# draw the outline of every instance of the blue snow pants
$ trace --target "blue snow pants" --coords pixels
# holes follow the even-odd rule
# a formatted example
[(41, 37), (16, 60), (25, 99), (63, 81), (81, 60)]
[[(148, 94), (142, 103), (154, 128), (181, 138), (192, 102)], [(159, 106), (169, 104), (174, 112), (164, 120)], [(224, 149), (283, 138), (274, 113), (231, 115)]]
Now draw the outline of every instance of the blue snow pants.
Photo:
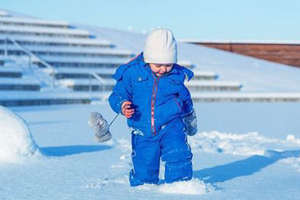
[(165, 172), (164, 177), (166, 183), (171, 183), (177, 181), (191, 180), (192, 176), (192, 155), (190, 147), (187, 142), (187, 137), (183, 130), (183, 124), (181, 119), (176, 119), (170, 122), (153, 137), (146, 137), (139, 135), (132, 134), (132, 158), (133, 168), (130, 172), (129, 176), (130, 186), (137, 186), (145, 183), (158, 184), (159, 179), (160, 158), (165, 164)]

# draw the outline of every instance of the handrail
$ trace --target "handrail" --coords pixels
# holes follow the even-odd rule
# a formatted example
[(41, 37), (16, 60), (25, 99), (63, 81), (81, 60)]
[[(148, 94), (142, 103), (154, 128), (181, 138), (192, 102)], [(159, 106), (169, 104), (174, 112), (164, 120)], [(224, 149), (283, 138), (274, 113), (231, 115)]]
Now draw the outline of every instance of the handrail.
[(100, 82), (101, 82), (102, 85), (106, 84), (107, 82), (95, 72), (90, 72), (91, 75)]
[(90, 83), (89, 87), (89, 91), (92, 92), (92, 85), (91, 78), (93, 77), (99, 82), (100, 82), (99, 86), (100, 85), (102, 89), (103, 94), (105, 91), (105, 86), (107, 82), (108, 81), (106, 81), (100, 76), (95, 72), (89, 72), (89, 73), (92, 77), (89, 78), (89, 85)]
[(7, 40), (9, 40), (14, 43), (17, 47), (28, 55), (35, 59), (41, 63), (49, 69), (50, 69), (50, 73), (55, 73), (56, 71), (57, 70), (53, 68), (55, 67), (53, 67), (46, 62), (44, 61), (40, 58), (34, 54), (30, 51), (26, 49), (27, 48), (21, 46), (18, 42), (11, 38), (7, 37)]
[[(7, 37), (6, 36), (6, 41), (10, 41), (17, 47), (22, 51), (28, 56), (29, 56), (30, 62), (29, 64), (31, 65), (32, 64), (32, 60), (34, 59), (42, 64), (48, 69), (47, 73), (50, 73), (50, 75), (56, 74), (57, 70), (46, 62), (44, 61), (40, 58), (24, 47), (21, 46), (18, 42), (11, 38)], [(54, 88), (55, 83), (54, 82), (55, 80), (54, 76), (50, 78), (52, 80), (48, 80), (51, 82), (49, 83), (45, 83), (51, 86), (51, 88)], [(49, 77), (49, 74), (48, 75)]]

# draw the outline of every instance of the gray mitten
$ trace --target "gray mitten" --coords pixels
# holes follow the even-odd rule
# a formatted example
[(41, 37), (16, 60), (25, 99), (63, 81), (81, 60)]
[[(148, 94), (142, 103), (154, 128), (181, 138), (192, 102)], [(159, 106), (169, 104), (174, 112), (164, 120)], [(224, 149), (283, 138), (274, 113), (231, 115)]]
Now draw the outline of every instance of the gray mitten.
[(183, 121), (185, 125), (185, 130), (184, 130), (187, 135), (192, 136), (196, 134), (197, 132), (197, 118), (195, 113), (194, 110), (192, 112), (183, 117)]
[(108, 122), (104, 119), (100, 113), (96, 112), (92, 112), (89, 119), (88, 123), (94, 130), (95, 135), (98, 142), (101, 142), (99, 143), (105, 142), (111, 139), (112, 137), (112, 136), (109, 130), (109, 126)]

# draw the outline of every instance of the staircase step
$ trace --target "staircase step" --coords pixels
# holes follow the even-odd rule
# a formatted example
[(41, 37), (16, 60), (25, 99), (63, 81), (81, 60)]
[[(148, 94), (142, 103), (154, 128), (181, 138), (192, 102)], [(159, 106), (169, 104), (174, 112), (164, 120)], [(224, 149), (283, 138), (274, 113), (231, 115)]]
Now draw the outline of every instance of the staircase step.
[(246, 93), (242, 92), (234, 93), (220, 93), (222, 92), (214, 93), (204, 93), (200, 92), (202, 93), (192, 93), (192, 98), (194, 102), (300, 102), (300, 93)]
[(45, 92), (27, 91), (21, 91), (17, 93), (15, 92), (7, 91), (9, 92), (4, 92), (0, 91), (0, 105), (5, 106), (27, 106), (44, 105), (67, 104), (86, 104), (91, 103), (91, 99), (96, 99), (101, 100), (107, 97), (105, 97), (101, 94), (97, 93), (92, 96), (88, 93), (83, 93), (77, 92), (79, 93), (69, 92), (55, 92), (51, 91)]
[(18, 72), (8, 71), (4, 72), (6, 71), (0, 71), (0, 78), (21, 78), (22, 76), (22, 72)]
[(9, 78), (5, 77), (7, 78), (0, 78), (0, 90), (5, 90), (9, 91), (11, 90), (20, 91), (24, 90), (25, 91), (39, 91), (40, 89), (40, 84), (38, 81), (30, 79), (18, 78)]
[(192, 71), (194, 72), (194, 76), (192, 80), (215, 80), (219, 77), (218, 76), (217, 74), (213, 72), (197, 71)]
[(192, 80), (184, 84), (188, 87), (191, 92), (195, 91), (239, 91), (242, 87), (242, 85), (241, 84), (237, 82), (223, 81), (206, 81)]

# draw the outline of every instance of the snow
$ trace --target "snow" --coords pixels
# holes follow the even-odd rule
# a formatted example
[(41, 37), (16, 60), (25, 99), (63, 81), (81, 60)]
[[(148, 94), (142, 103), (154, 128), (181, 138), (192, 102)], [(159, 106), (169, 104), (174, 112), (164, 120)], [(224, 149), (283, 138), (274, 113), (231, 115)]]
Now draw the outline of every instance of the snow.
[(92, 57), (88, 58), (84, 57), (79, 57), (61, 56), (43, 55), (44, 56), (40, 56), (40, 57), (49, 62), (66, 63), (94, 63), (113, 64), (123, 64), (129, 61), (130, 59), (131, 58), (116, 57), (112, 58), (104, 57)]
[(27, 85), (27, 84), (32, 85), (36, 85), (40, 86), (39, 81), (35, 80), (30, 77), (26, 78), (5, 78), (1, 77), (0, 82), (1, 85)]
[[(275, 200), (288, 199), (297, 200), (300, 194), (300, 120), (300, 103), (199, 103), (194, 105), (197, 114), (199, 131), (195, 136), (188, 138), (194, 155), (193, 160), (194, 175), (192, 181), (169, 184), (163, 183), (163, 173), (164, 169), (162, 164), (159, 185), (151, 185), (147, 184), (139, 187), (130, 187), (128, 181), (128, 173), (131, 166), (130, 156), (131, 152), (130, 136), (124, 117), (118, 118), (110, 128), (114, 139), (102, 144), (96, 144), (92, 131), (87, 122), (91, 111), (99, 111), (109, 121), (116, 115), (110, 110), (108, 102), (98, 104), (88, 105), (43, 106), (37, 107), (15, 107), (11, 109), (25, 120), (28, 128), (38, 146), (42, 156), (32, 156), (24, 162), (13, 164), (6, 162), (0, 162), (0, 199), (121, 199), (168, 199), (246, 199), (270, 199)], [(8, 125), (4, 124), (12, 130), (17, 130), (15, 123)], [(0, 127), (4, 126), (1, 121)]]
[(26, 123), (23, 119), (8, 109), (0, 105), (0, 125), (1, 129), (0, 132), (0, 163), (13, 162), (18, 162), (25, 158), (31, 157), (39, 153), (39, 148), (36, 144), (34, 140)]
[(63, 85), (69, 86), (80, 85), (85, 85), (90, 86), (91, 84), (96, 85), (104, 86), (109, 85), (113, 86), (114, 85), (116, 81), (113, 79), (105, 79), (104, 84), (98, 80), (96, 79), (63, 79), (55, 81)]
[(90, 98), (102, 99), (102, 97), (105, 97), (109, 95), (108, 93), (94, 92), (89, 92), (91, 93), (85, 92), (74, 92), (63, 89), (63, 90), (54, 92), (50, 90), (42, 91), (20, 91), (16, 92), (10, 91), (0, 91), (1, 100), (8, 100), (12, 99), (21, 100), (27, 100), (32, 99), (36, 100), (49, 99), (92, 99)]
[[(16, 17), (8, 17), (2, 18), (4, 17), (0, 18), (0, 22), (20, 23), (25, 24), (29, 24), (46, 25), (52, 25), (63, 26), (67, 26), (70, 25), (66, 22), (62, 21), (55, 21), (45, 20), (35, 19)], [(1, 16), (1, 12), (0, 10), (0, 14)]]
[[(53, 53), (74, 53), (91, 54), (89, 53), (96, 54), (103, 54), (107, 56), (112, 56), (116, 55), (125, 56), (131, 56), (132, 54), (133, 53), (127, 50), (113, 48), (109, 48), (89, 47), (80, 47), (60, 46), (42, 46), (30, 45), (26, 45), (26, 49), (32, 51), (39, 51)], [(17, 46), (8, 45), (7, 48), (7, 50), (14, 50), (19, 49), (15, 47)], [(5, 49), (6, 47), (5, 45), (1, 45), (0, 43), (0, 47), (1, 49)]]
[(0, 16), (7, 16), (8, 14), (8, 13), (2, 10), (0, 10)]
[(298, 40), (206, 40), (192, 39), (186, 38), (188, 39), (182, 39), (178, 40), (181, 42), (188, 43), (219, 43), (224, 44), (228, 43), (237, 44), (248, 44), (246, 43), (255, 44), (291, 44), (295, 45), (296, 44), (300, 44), (300, 41)]
[[(87, 199), (91, 200), (96, 199), (155, 199), (159, 200), (178, 199), (214, 199), (231, 200), (236, 199), (249, 200), (255, 199), (278, 200), (287, 199), (298, 200), (300, 195), (300, 103), (195, 103), (195, 110), (197, 114), (199, 131), (195, 136), (188, 138), (194, 156), (193, 161), (194, 174), (192, 181), (165, 184), (163, 180), (164, 166), (160, 170), (160, 185), (145, 185), (132, 188), (128, 182), (128, 172), (132, 166), (130, 158), (131, 152), (130, 136), (124, 117), (118, 118), (111, 127), (113, 140), (100, 144), (96, 143), (92, 132), (87, 123), (91, 111), (99, 111), (109, 121), (115, 116), (106, 101), (89, 105), (43, 106), (33, 107), (14, 107), (11, 111), (0, 106), (0, 199), (14, 200), (19, 199)], [(179, 60), (186, 60), (197, 66), (192, 70), (216, 73), (221, 81), (231, 81), (243, 84), (242, 93), (196, 93), (192, 95), (219, 98), (231, 97), (270, 98), (299, 98), (300, 86), (300, 70), (295, 68), (195, 45), (179, 43)], [(39, 41), (52, 41), (76, 43), (100, 43), (109, 44), (111, 40), (119, 49), (128, 49), (138, 54), (142, 49), (145, 35), (88, 26), (79, 26), (101, 40), (47, 37), (17, 36), (15, 38), (33, 39)], [(6, 91), (0, 93), (1, 99), (29, 99), (33, 97), (40, 99), (51, 97), (57, 98), (66, 97), (75, 98), (96, 96), (101, 97), (102, 93), (70, 93), (66, 91), (53, 92), (16, 92)], [(27, 28), (28, 31), (42, 31), (43, 28)], [(69, 61), (66, 57), (61, 60)], [(50, 28), (56, 32), (57, 28)]]
[(6, 25), (0, 24), (0, 30), (3, 32), (11, 32), (30, 33), (51, 34), (68, 34), (82, 36), (88, 36), (90, 35), (88, 31), (77, 29), (69, 29), (61, 28), (49, 27), (37, 27), (31, 26), (33, 27), (27, 26), (20, 26), (22, 27), (15, 25)]
[(235, 93), (231, 92), (210, 92), (212, 93), (206, 92), (199, 92), (195, 91), (197, 92), (192, 92), (192, 97), (195, 99), (199, 99), (202, 101), (206, 101), (227, 102), (233, 101), (240, 102), (291, 102), (299, 102), (300, 100), (300, 93), (280, 92), (282, 93), (270, 93), (248, 92), (250, 93), (244, 92)]
[(267, 93), (271, 92), (275, 93), (284, 92), (289, 92), (300, 93), (300, 78), (299, 80), (300, 71), (298, 68), (270, 62), (236, 54), (206, 47), (188, 44), (179, 44), (179, 48), (181, 49), (181, 53), (178, 57), (183, 57), (192, 61), (196, 65), (196, 69), (207, 71), (212, 71), (218, 74), (219, 80), (228, 80), (240, 82), (243, 86), (243, 92), (254, 92)]
[(176, 194), (195, 195), (201, 195), (205, 194), (214, 190), (213, 186), (209, 184), (205, 184), (204, 182), (197, 179), (193, 179), (190, 181), (180, 182), (176, 182), (172, 184), (162, 184), (157, 186), (155, 185), (144, 185), (139, 187), (138, 189), (141, 190), (164, 193), (169, 194)]
[[(46, 43), (56, 43), (69, 44), (88, 45), (101, 45), (108, 46), (113, 45), (109, 41), (101, 39), (80, 38), (76, 38), (66, 37), (65, 38), (49, 36), (45, 35), (40, 35), (39, 37), (27, 35), (16, 35), (13, 37), (16, 41), (20, 41), (33, 42), (31, 41)], [(0, 39), (4, 39), (8, 37), (5, 35), (0, 35)]]
[(115, 73), (116, 69), (114, 68), (87, 68), (65, 67), (60, 67), (55, 70), (59, 73), (65, 73), (80, 74), (95, 73), (99, 73), (103, 74), (112, 75)]
[(212, 81), (214, 80), (209, 81), (197, 80), (192, 80), (194, 81), (186, 82), (187, 87), (188, 86), (217, 86), (234, 87), (242, 87), (240, 83), (231, 81)]
[[(198, 45), (190, 44), (179, 42), (178, 45), (178, 60), (187, 60), (194, 65), (193, 71), (204, 71), (213, 72), (218, 75), (218, 80), (240, 82), (243, 86), (242, 92), (276, 93), (287, 92), (296, 93), (300, 93), (300, 69), (293, 67), (246, 56), (236, 54)], [(143, 50), (144, 42), (146, 35), (130, 32), (116, 30), (105, 28), (100, 28), (81, 25), (77, 26), (86, 30), (100, 38), (105, 38), (110, 41), (113, 41), (118, 47), (128, 49), (137, 54)]]
[(8, 67), (0, 67), (0, 72), (22, 72), (22, 69), (19, 67), (14, 66), (10, 66)]
[(261, 135), (257, 132), (251, 132), (244, 134), (224, 133), (216, 131), (210, 132), (202, 132), (196, 135), (195, 137), (191, 138), (191, 144), (192, 148), (197, 149), (201, 149), (201, 151), (217, 153), (222, 153), (229, 154), (246, 156), (253, 155), (264, 155), (268, 152), (264, 152), (270, 147), (283, 148), (289, 147), (293, 147), (297, 148), (300, 144), (300, 140), (293, 135), (288, 135), (285, 140), (278, 139), (265, 137)]
[(215, 77), (218, 75), (216, 73), (207, 71), (202, 71), (198, 70), (200, 71), (193, 70), (194, 76), (208, 76)]

